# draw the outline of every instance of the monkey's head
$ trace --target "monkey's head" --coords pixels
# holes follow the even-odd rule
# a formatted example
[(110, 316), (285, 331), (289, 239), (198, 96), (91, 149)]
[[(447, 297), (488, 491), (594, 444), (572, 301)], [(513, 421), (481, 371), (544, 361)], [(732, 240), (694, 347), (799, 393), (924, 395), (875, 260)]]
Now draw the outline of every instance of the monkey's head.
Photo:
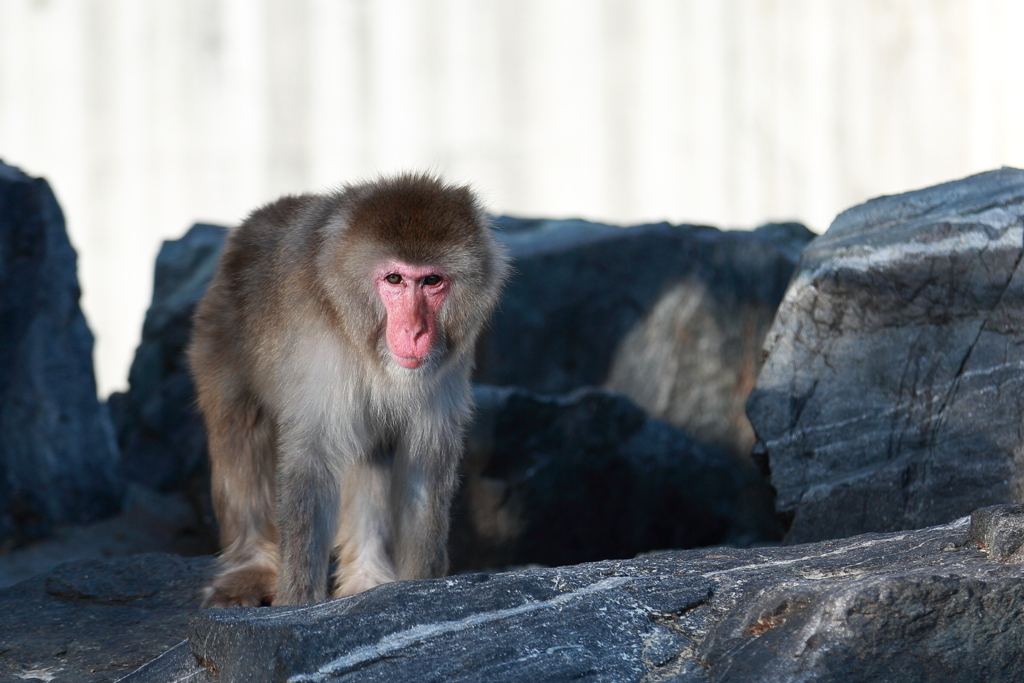
[[(375, 352), (386, 349), (382, 360), (410, 370), (437, 365), (442, 359), (467, 353), (494, 307), (509, 268), (507, 256), (491, 234), (485, 214), (469, 187), (448, 185), (433, 176), (403, 175), (343, 189), (334, 205), (337, 218), (329, 223), (318, 271), (353, 342)], [(343, 315), (344, 311), (358, 311), (358, 315)]]

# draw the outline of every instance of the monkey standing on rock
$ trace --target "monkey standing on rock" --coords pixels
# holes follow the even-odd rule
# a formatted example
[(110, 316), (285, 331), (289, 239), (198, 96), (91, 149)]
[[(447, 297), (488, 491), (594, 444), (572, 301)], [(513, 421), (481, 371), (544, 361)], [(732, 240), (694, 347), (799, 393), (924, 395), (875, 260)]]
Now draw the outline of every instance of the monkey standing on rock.
[[(209, 438), (213, 502), (221, 530), (220, 571), (206, 590), (205, 606), (298, 604), (327, 598), (351, 595), (388, 581), (442, 576), (446, 571), (449, 513), (471, 402), (469, 378), (475, 340), (494, 307), (508, 270), (507, 258), (489, 231), (485, 216), (471, 191), (423, 175), (406, 175), (348, 187), (334, 194), (285, 197), (257, 210), (229, 236), (216, 273), (196, 312), (188, 356)], [(332, 553), (339, 563), (335, 577), (327, 577)]]

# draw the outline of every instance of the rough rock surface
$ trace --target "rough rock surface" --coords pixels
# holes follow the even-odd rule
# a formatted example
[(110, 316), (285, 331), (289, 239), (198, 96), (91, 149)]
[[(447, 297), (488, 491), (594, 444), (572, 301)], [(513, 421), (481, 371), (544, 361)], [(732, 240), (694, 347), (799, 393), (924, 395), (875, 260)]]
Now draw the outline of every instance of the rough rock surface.
[(748, 404), (748, 415), (761, 442), (758, 455), (768, 466), (777, 497), (776, 509), (792, 522), (787, 539), (798, 543), (858, 533), (921, 527), (954, 519), (979, 506), (1024, 500), (1024, 452), (1021, 447), (1024, 418), (1024, 273), (1020, 267), (1024, 234), (1024, 171), (1006, 168), (915, 192), (872, 200), (841, 214), (826, 233), (807, 247), (764, 346), (768, 356)]
[[(463, 487), (452, 535), (453, 568), (476, 569), (529, 563), (570, 564), (590, 560), (627, 557), (649, 549), (688, 547), (726, 541), (741, 544), (778, 538), (780, 532), (772, 515), (767, 485), (747, 461), (697, 443), (667, 425), (651, 421), (629, 402), (597, 391), (564, 400), (481, 388), (477, 394), (485, 405), (477, 414), (463, 471)], [(191, 483), (190, 497), (213, 528), (202, 467), (205, 460), (205, 433), (193, 409), (194, 393), (182, 353), (188, 337), (192, 312), (212, 275), (225, 235), (223, 227), (196, 225), (180, 240), (165, 243), (158, 258), (153, 302), (145, 322), (143, 338), (132, 367), (129, 393), (110, 398), (121, 441), (126, 477), (165, 492)], [(572, 229), (550, 229), (556, 234), (570, 236)], [(773, 283), (781, 295), (784, 281)]]
[(138, 484), (129, 482), (121, 511), (117, 515), (84, 525), (57, 525), (49, 537), (0, 554), (0, 589), (51, 571), (61, 564), (71, 561), (89, 559), (106, 559), (142, 553), (165, 552), (188, 556), (194, 556), (214, 553), (217, 549), (216, 539), (211, 536), (209, 526), (198, 515), (193, 503), (184, 492), (160, 494)]
[[(668, 424), (648, 417), (626, 397), (597, 389), (581, 390), (565, 397), (547, 397), (516, 389), (476, 386), (478, 410), (470, 430), (459, 490), (454, 506), (450, 542), (453, 571), (533, 564), (560, 565), (602, 559), (631, 557), (643, 551), (724, 543), (744, 545), (782, 538), (762, 481), (752, 466), (717, 448), (699, 444)], [(193, 499), (185, 492), (159, 494), (131, 482), (122, 514), (83, 527), (58, 527), (52, 538), (0, 556), (0, 587), (51, 569), (63, 559), (118, 556), (133, 552), (167, 551), (188, 555), (215, 552), (217, 543), (210, 524), (198, 515)]]
[(542, 393), (560, 393), (588, 385), (604, 385), (630, 396), (648, 412), (682, 428), (693, 437), (746, 456), (754, 440), (743, 406), (759, 370), (761, 345), (803, 246), (814, 235), (800, 224), (771, 224), (754, 231), (723, 232), (710, 227), (657, 224), (624, 228), (581, 221), (524, 220), (498, 217), (499, 236), (513, 255), (515, 269), (490, 328), (479, 349), (477, 380), (490, 384), (519, 386)]
[(736, 682), (836, 681), (846, 683), (900, 681), (1020, 681), (1024, 675), (1024, 567), (991, 559), (971, 530), (985, 528), (986, 548), (1005, 543), (1001, 535), (1020, 536), (1021, 508), (979, 512), (989, 519), (976, 525), (968, 518), (925, 530), (870, 535), (809, 545), (741, 550), (725, 548), (684, 551), (556, 569), (462, 575), (446, 579), (389, 584), (349, 598), (301, 607), (207, 610), (189, 625), (189, 640), (125, 679), (127, 683), (270, 681), (508, 681), (545, 680)]
[[(627, 228), (574, 221), (542, 221), (498, 217), (499, 235), (515, 258), (515, 272), (478, 354), (479, 380), (549, 393), (602, 384), (626, 394), (652, 414), (680, 427), (693, 437), (746, 456), (754, 437), (742, 409), (759, 367), (761, 342), (802, 248), (813, 234), (799, 224), (771, 224), (752, 232), (722, 232), (712, 228), (662, 224)], [(166, 242), (157, 259), (153, 300), (130, 376), (130, 391), (110, 397), (127, 478), (165, 492), (183, 486), (202, 461), (204, 436), (192, 406), (194, 392), (181, 354), (188, 337), (192, 312), (213, 273), (226, 229), (197, 224), (180, 240)]]
[(194, 616), (200, 603), (200, 591), (214, 565), (211, 557), (185, 559), (174, 555), (148, 554), (110, 560), (85, 560), (69, 563), (13, 587), (0, 589), (0, 680), (53, 681), (57, 683), (99, 683), (117, 680), (186, 638), (188, 620)]
[(62, 213), (46, 180), (34, 179), (0, 162), (0, 548), (47, 535), (54, 524), (89, 521), (117, 512), (123, 490), (118, 472), (118, 455), (109, 415), (97, 398), (92, 361), (93, 339), (80, 308), (75, 253), (67, 237)]
[(141, 342), (130, 369), (128, 393), (111, 395), (110, 402), (122, 451), (123, 469), (126, 478), (163, 492), (181, 489), (205, 467), (206, 445), (201, 419), (194, 408), (195, 394), (183, 352), (190, 336), (192, 313), (213, 275), (226, 233), (226, 228), (196, 223), (180, 240), (165, 241), (156, 259), (153, 299), (144, 321)]
[(781, 538), (760, 474), (750, 465), (723, 450), (695, 442), (678, 429), (648, 416), (624, 396), (597, 389), (584, 389), (565, 396), (542, 396), (519, 389), (475, 386), (478, 409), (469, 433), (450, 541), (453, 571), (531, 564), (562, 565), (605, 559), (628, 558), (644, 551), (728, 543), (742, 545)]

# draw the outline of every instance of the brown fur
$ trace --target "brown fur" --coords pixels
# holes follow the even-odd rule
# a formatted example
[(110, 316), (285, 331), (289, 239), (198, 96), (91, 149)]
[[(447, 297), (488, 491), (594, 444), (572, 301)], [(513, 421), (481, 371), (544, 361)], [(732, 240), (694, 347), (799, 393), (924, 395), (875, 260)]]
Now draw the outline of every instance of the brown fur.
[[(470, 406), (469, 375), (473, 343), (494, 306), (507, 270), (507, 259), (490, 234), (482, 211), (468, 188), (449, 186), (430, 176), (406, 175), (348, 187), (334, 194), (285, 197), (256, 211), (229, 237), (216, 274), (196, 313), (188, 355), (209, 437), (213, 499), (221, 531), (221, 568), (207, 591), (206, 605), (292, 604), (327, 597), (327, 569), (332, 553), (339, 561), (332, 594), (351, 594), (389, 580), (443, 575), (447, 568), (448, 512)], [(442, 339), (426, 367), (406, 371), (391, 363), (382, 335), (387, 319), (370, 274), (387, 259), (440, 268), (450, 275), (450, 291), (438, 314)]]

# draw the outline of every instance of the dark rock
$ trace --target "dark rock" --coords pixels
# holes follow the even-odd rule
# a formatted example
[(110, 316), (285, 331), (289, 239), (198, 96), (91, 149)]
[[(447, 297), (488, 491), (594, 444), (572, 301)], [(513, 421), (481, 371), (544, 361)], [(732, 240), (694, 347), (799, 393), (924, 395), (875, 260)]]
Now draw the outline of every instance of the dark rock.
[(972, 513), (970, 533), (981, 549), (988, 553), (989, 557), (997, 561), (1019, 563), (1024, 562), (1024, 504), (1007, 504), (983, 508)]
[(921, 531), (869, 535), (809, 545), (752, 549), (710, 549), (683, 551), (570, 567), (389, 584), (352, 597), (303, 607), (225, 609), (204, 611), (189, 624), (189, 641), (125, 679), (126, 683), (186, 681), (511, 681), (538, 680), (766, 682), (1017, 681), (1024, 677), (1024, 566), (992, 561), (972, 542), (968, 518)]
[(477, 381), (499, 385), (513, 385), (544, 393), (560, 393), (588, 385), (604, 385), (628, 395), (650, 413), (680, 427), (695, 438), (746, 456), (754, 439), (743, 407), (759, 370), (761, 344), (796, 263), (799, 249), (814, 235), (800, 224), (773, 224), (754, 231), (721, 232), (715, 228), (661, 224), (624, 228), (578, 221), (517, 220), (505, 217), (494, 219), (514, 259), (515, 270), (478, 354)]
[(93, 339), (78, 303), (80, 294), (76, 271), (76, 254), (67, 237), (62, 213), (45, 179), (33, 179), (0, 161), (0, 547), (15, 545), (47, 535), (54, 524), (91, 521), (118, 511), (123, 489), (118, 473), (118, 454), (108, 413), (97, 397), (92, 361)]
[(143, 683), (162, 681), (180, 683), (217, 683), (218, 677), (212, 669), (201, 664), (191, 652), (188, 641), (184, 640), (177, 645), (143, 667), (123, 678), (116, 683), (126, 682)]
[(803, 542), (858, 533), (919, 527), (950, 521), (981, 506), (1019, 501), (1024, 487), (1020, 456), (1020, 426), (1024, 417), (1024, 278), (1020, 267), (1024, 229), (1024, 171), (1006, 168), (919, 191), (876, 199), (842, 213), (826, 233), (807, 247), (764, 346), (768, 356), (748, 404), (748, 415), (760, 440), (778, 498), (776, 509), (792, 523), (787, 541)]
[[(538, 221), (499, 217), (494, 219), (515, 259), (515, 271), (491, 330), (479, 348), (480, 380), (552, 393), (603, 383), (630, 396), (648, 411), (681, 427), (696, 438), (745, 455), (753, 438), (742, 407), (760, 364), (760, 344), (803, 245), (812, 234), (799, 224), (772, 224), (751, 232), (723, 232), (710, 228), (662, 224), (625, 229), (580, 221)], [(213, 273), (226, 229), (198, 224), (182, 239), (165, 243), (158, 257), (153, 300), (131, 372), (129, 392), (110, 399), (127, 477), (163, 492), (182, 487), (203, 460), (205, 436), (193, 407), (194, 393), (183, 358), (192, 312)]]
[(123, 509), (117, 515), (84, 525), (56, 525), (50, 537), (0, 555), (0, 589), (51, 571), (59, 565), (73, 560), (104, 559), (142, 553), (165, 552), (189, 556), (211, 554), (217, 550), (217, 540), (210, 532), (209, 525), (198, 515), (192, 500), (183, 492), (160, 494), (138, 484), (129, 482), (123, 502)]
[[(486, 457), (492, 469), (503, 467), (519, 476), (512, 496), (501, 474), (470, 479), (473, 501), (465, 501), (462, 510), (473, 510), (472, 523), (456, 527), (453, 543), (464, 550), (459, 567), (503, 566), (511, 562), (566, 563), (625, 556), (654, 547), (689, 547), (704, 542), (764, 540), (777, 534), (764, 504), (769, 490), (744, 461), (732, 461), (675, 433), (649, 452), (702, 453), (696, 460), (714, 469), (705, 476), (662, 463), (640, 465), (641, 457), (620, 452), (626, 439), (600, 448), (597, 437), (578, 443), (563, 434), (557, 447), (578, 449), (564, 461), (573, 464), (586, 454), (577, 470), (588, 473), (575, 479), (552, 464), (524, 479), (520, 467), (538, 458), (549, 464), (556, 445), (547, 442), (543, 455), (527, 451), (528, 425), (551, 433), (533, 437), (536, 444), (553, 437), (549, 425), (523, 406), (549, 406), (540, 412), (559, 413), (581, 430), (583, 409), (554, 409), (558, 402), (525, 399), (511, 402), (520, 410), (501, 424), (522, 420), (518, 434), (506, 427), (500, 437), (516, 446), (498, 445), (499, 455)], [(698, 306), (707, 325), (669, 349), (663, 337), (680, 335), (664, 326), (639, 328), (644, 339), (628, 343), (638, 354), (619, 354), (617, 381), (641, 390), (657, 360), (649, 351), (687, 357), (672, 367), (702, 368), (704, 384), (686, 391), (667, 390), (674, 398), (660, 408), (682, 405), (674, 399), (686, 394), (693, 424), (722, 426), (718, 408), (693, 396), (718, 393), (729, 406), (728, 431), (731, 436), (745, 433), (736, 420), (755, 371), (761, 332), (750, 325), (766, 326), (807, 232), (801, 225), (773, 225), (752, 233), (722, 233), (710, 228), (676, 228), (664, 225), (626, 229), (569, 222), (526, 222), (498, 218), (517, 258), (521, 287), (512, 286), (502, 310), (538, 306), (547, 324), (562, 325), (550, 308), (551, 285), (540, 281), (541, 265), (554, 268), (553, 282), (566, 282), (575, 270), (577, 279), (617, 292), (611, 300), (577, 313), (600, 316), (631, 297), (645, 306), (628, 306), (630, 325), (639, 320), (648, 305), (673, 313), (671, 305), (656, 304), (662, 289), (685, 287), (670, 279), (672, 274), (702, 288)], [(126, 395), (111, 397), (128, 478), (166, 492), (193, 481), (205, 458), (205, 434), (193, 408), (194, 394), (183, 355), (193, 309), (213, 273), (224, 235), (222, 227), (196, 225), (183, 239), (165, 244), (158, 258), (154, 296), (131, 374), (131, 389)], [(629, 266), (639, 272), (642, 254), (655, 253), (673, 267), (653, 268), (658, 277), (643, 277), (636, 296), (621, 292), (636, 274), (623, 269), (618, 289), (595, 275), (595, 264), (610, 253), (636, 253)], [(618, 491), (612, 483), (618, 472), (629, 471), (638, 482), (643, 471), (658, 477), (673, 469), (654, 498), (648, 498), (636, 481), (630, 491)], [(586, 533), (570, 531), (569, 520), (584, 521), (596, 505), (601, 520), (619, 519)], [(548, 507), (558, 491), (542, 481), (553, 476), (561, 488), (573, 491), (577, 504)], [(559, 341), (559, 353), (586, 361), (587, 352)], [(599, 381), (607, 374), (613, 343), (600, 343), (604, 364)], [(617, 439), (610, 426), (590, 421), (593, 433)], [(644, 417), (631, 406), (628, 429), (638, 428)], [(528, 382), (532, 368), (521, 365), (513, 383)], [(530, 499), (531, 519), (513, 510)], [(695, 380), (680, 369), (670, 382)], [(585, 323), (595, 331), (607, 321), (598, 318)], [(708, 350), (709, 329), (721, 332)], [(664, 382), (653, 393), (667, 396)], [(531, 362), (529, 355), (517, 357), (518, 364)], [(567, 544), (564, 535), (580, 535)], [(579, 300), (590, 301), (596, 289)], [(714, 437), (714, 428), (699, 431)], [(733, 350), (746, 357), (741, 364)], [(485, 522), (485, 510), (495, 516)], [(671, 415), (683, 422), (681, 411)]]
[(172, 555), (150, 554), (112, 560), (85, 560), (62, 565), (49, 573), (0, 591), (0, 680), (49, 680), (71, 683), (96, 683), (116, 680), (183, 640), (187, 634), (187, 623), (199, 607), (201, 589), (213, 569), (212, 557), (188, 559)]
[(451, 552), (454, 571), (527, 564), (562, 565), (611, 558), (627, 558), (653, 549), (686, 548), (727, 542), (742, 545), (780, 538), (769, 498), (761, 496), (761, 476), (750, 466), (721, 449), (701, 444), (664, 422), (649, 417), (624, 396), (597, 389), (583, 389), (566, 396), (544, 397), (520, 389), (475, 386), (477, 414), (470, 431), (462, 471), (463, 485), (454, 507)]
[(226, 228), (196, 223), (180, 240), (164, 242), (156, 260), (153, 300), (144, 322), (141, 341), (130, 370), (128, 393), (110, 397), (120, 442), (125, 477), (159, 491), (172, 491), (184, 488), (189, 481), (202, 473), (206, 460), (206, 439), (200, 416), (195, 409), (195, 392), (189, 375), (184, 352), (190, 334), (192, 313), (213, 275), (226, 233)]

